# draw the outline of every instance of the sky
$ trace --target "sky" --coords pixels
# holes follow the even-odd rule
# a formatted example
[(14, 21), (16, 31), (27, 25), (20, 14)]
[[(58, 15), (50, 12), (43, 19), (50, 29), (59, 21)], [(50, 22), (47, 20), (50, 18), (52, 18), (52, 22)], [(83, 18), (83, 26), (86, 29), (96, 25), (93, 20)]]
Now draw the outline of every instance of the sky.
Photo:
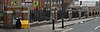
[(100, 1), (98, 0), (78, 0), (81, 1)]
[[(82, 1), (82, 6), (95, 6), (96, 2), (96, 1), (100, 1), (98, 0), (80, 0), (78, 1)], [(80, 5), (80, 2), (75, 2), (76, 5)]]

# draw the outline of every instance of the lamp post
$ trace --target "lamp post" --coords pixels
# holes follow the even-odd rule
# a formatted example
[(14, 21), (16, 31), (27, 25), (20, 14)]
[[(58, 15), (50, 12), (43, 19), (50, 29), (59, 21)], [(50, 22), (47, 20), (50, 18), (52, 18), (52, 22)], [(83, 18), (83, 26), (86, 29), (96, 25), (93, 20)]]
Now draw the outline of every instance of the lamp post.
[(81, 14), (82, 10), (81, 12), (82, 6), (82, 1), (80, 1), (80, 5), (79, 14), (79, 19), (80, 19), (82, 15)]
[(50, 6), (51, 14), (51, 18), (50, 16), (52, 23), (52, 30), (55, 30), (55, 25), (54, 21), (55, 21), (53, 17), (53, 13), (52, 8), (53, 10), (52, 6), (53, 6), (52, 0), (50, 0)]
[(62, 0), (62, 28), (64, 28), (64, 14), (63, 16), (64, 12), (64, 0)]

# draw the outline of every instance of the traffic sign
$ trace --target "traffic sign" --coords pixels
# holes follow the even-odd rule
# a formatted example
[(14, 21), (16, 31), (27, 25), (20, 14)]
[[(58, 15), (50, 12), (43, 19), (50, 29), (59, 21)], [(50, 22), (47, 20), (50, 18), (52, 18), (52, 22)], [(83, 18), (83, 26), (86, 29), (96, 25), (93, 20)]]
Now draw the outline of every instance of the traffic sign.
[(36, 1), (34, 1), (34, 6), (38, 6), (38, 2)]
[(26, 0), (23, 2), (28, 3), (32, 3), (34, 1), (32, 0)]
[(34, 6), (34, 10), (36, 10), (36, 8), (38, 7)]

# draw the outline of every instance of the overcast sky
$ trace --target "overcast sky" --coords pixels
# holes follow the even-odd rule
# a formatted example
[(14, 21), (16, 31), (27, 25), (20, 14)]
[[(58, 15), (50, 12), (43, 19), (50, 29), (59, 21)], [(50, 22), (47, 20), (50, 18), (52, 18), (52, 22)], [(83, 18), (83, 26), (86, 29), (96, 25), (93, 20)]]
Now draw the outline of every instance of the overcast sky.
[(98, 0), (78, 0), (81, 1), (100, 1)]
[[(95, 6), (96, 2), (96, 1), (100, 1), (98, 0), (80, 0), (78, 1), (83, 1), (82, 4), (82, 6)], [(75, 4), (79, 6), (80, 4), (80, 2), (75, 2)]]

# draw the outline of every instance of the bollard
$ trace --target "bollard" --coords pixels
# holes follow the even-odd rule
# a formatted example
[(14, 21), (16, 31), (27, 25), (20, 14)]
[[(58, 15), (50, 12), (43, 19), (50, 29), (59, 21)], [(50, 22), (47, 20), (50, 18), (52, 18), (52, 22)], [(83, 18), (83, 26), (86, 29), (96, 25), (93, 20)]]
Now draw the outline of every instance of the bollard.
[(64, 19), (62, 17), (62, 28), (64, 28)]
[(53, 23), (52, 30), (55, 30), (55, 26), (54, 19), (52, 19), (52, 25)]

